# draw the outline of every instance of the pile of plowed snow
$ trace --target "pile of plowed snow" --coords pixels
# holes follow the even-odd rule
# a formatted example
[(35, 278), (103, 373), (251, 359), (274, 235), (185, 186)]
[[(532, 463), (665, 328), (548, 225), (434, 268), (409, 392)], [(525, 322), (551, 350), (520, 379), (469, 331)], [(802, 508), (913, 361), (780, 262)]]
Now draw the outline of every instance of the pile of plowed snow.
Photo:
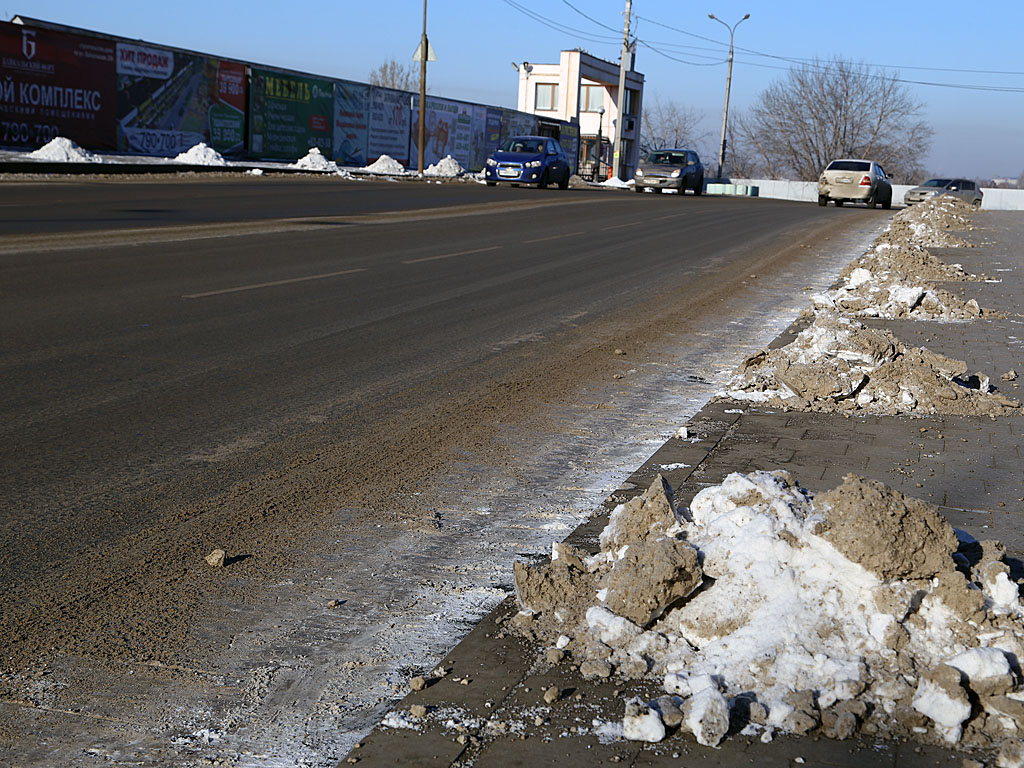
[(671, 488), (660, 476), (644, 494), (614, 509), (600, 537), (600, 551), (592, 557), (561, 543), (554, 546), (551, 562), (537, 567), (515, 564), (515, 589), (522, 610), (512, 623), (528, 636), (568, 655), (586, 677), (650, 678), (661, 682), (665, 694), (652, 701), (624, 700), (623, 737), (657, 742), (672, 730), (691, 732), (702, 745), (717, 745), (730, 731), (757, 734), (766, 742), (776, 733), (818, 733), (841, 740), (857, 733), (987, 747), (1004, 742), (1014, 748), (1024, 725), (1024, 693), (1017, 662), (1024, 650), (1024, 613), (1000, 543), (980, 542), (950, 527), (931, 504), (904, 496), (876, 482), (849, 475), (838, 488), (813, 496), (783, 471), (732, 475), (697, 494), (689, 508), (675, 509)]
[(1019, 412), (1019, 403), (991, 390), (988, 377), (980, 372), (968, 377), (967, 364), (921, 348), (905, 346), (890, 331), (869, 328), (854, 320), (836, 314), (821, 314), (789, 344), (776, 349), (759, 351), (742, 363), (718, 396), (792, 409), (825, 412), (867, 412), (879, 414), (925, 414), (998, 415)]
[(447, 177), (451, 178), (460, 176), (465, 172), (461, 165), (450, 154), (437, 163), (429, 165), (423, 175), (437, 177)]
[(210, 166), (226, 166), (227, 162), (219, 152), (202, 142), (191, 147), (188, 151), (179, 154), (174, 158), (175, 162), (197, 165)]
[(40, 148), (27, 154), (29, 158), (54, 162), (102, 162), (101, 158), (80, 147), (72, 140), (58, 136)]
[(380, 156), (375, 162), (365, 167), (364, 170), (369, 173), (387, 175), (404, 175), (406, 171), (405, 167), (398, 161), (385, 154)]

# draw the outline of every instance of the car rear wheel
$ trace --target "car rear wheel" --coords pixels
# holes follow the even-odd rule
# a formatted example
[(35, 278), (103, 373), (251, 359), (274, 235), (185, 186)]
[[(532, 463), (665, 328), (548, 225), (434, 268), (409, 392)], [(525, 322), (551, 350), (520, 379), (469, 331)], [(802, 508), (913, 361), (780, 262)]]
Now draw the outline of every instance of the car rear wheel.
[(891, 209), (892, 201), (892, 199), (891, 194), (882, 204), (883, 209), (887, 210)]
[(875, 197), (873, 195), (867, 198), (866, 203), (867, 207), (871, 209), (875, 209), (877, 204)]
[(823, 195), (818, 195), (818, 206), (822, 207), (826, 206), (828, 202), (828, 197)]
[(696, 183), (693, 189), (694, 195), (697, 196), (701, 195), (703, 191), (704, 181), (704, 176), (699, 176)]
[(560, 190), (564, 190), (568, 188), (570, 179), (570, 172), (568, 168), (564, 172), (563, 178), (559, 181), (558, 186)]
[(975, 209), (980, 209), (982, 205), (982, 200), (977, 200), (972, 201), (972, 204)]

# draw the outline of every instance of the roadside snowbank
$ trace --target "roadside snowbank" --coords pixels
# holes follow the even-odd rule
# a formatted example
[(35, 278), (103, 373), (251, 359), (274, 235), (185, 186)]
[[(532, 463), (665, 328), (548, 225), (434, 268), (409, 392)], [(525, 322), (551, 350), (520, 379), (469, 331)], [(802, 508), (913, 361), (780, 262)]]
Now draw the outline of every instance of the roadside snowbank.
[(406, 174), (406, 169), (397, 161), (385, 154), (380, 156), (375, 162), (365, 167), (364, 170), (369, 173), (387, 175), (402, 175)]
[(30, 152), (27, 156), (34, 159), (56, 162), (102, 162), (101, 158), (80, 147), (72, 140), (58, 136), (37, 150)]
[(175, 162), (184, 163), (193, 165), (214, 166), (227, 166), (228, 164), (221, 154), (201, 141), (192, 147), (188, 151), (178, 154), (174, 159)]
[(1014, 669), (1024, 650), (1024, 614), (1000, 544), (953, 531), (933, 506), (851, 474), (841, 486), (816, 496), (801, 488), (790, 474), (778, 472), (734, 473), (696, 494), (689, 509), (675, 509), (671, 490), (661, 477), (641, 496), (616, 508), (600, 537), (601, 552), (591, 557), (563, 544), (555, 545), (549, 565), (515, 565), (516, 596), (523, 610), (513, 621), (520, 631), (550, 647), (564, 649), (587, 676), (660, 679), (666, 694), (651, 702), (623, 702), (625, 736), (656, 741), (673, 728), (691, 732), (701, 744), (717, 745), (732, 727), (769, 741), (776, 732), (801, 734), (816, 730), (835, 738), (848, 738), (863, 726), (884, 737), (911, 736), (941, 743), (991, 746), (1024, 728), (1024, 690)]
[(460, 176), (465, 172), (461, 165), (450, 154), (437, 163), (429, 165), (424, 172), (425, 176), (454, 178)]

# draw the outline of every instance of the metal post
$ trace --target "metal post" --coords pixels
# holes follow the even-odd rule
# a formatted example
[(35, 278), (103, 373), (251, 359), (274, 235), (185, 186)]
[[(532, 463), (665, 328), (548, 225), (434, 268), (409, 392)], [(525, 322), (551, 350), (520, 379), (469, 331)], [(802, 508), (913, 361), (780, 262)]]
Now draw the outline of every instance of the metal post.
[(726, 151), (727, 135), (727, 119), (731, 85), (731, 78), (734, 54), (733, 40), (736, 27), (745, 20), (751, 17), (749, 13), (731, 27), (710, 13), (709, 18), (720, 23), (730, 31), (730, 42), (727, 72), (727, 78), (723, 114), (717, 178), (721, 181)]
[(595, 181), (600, 181), (600, 171), (601, 161), (603, 154), (602, 134), (603, 118), (605, 111), (604, 107), (599, 108), (599, 121), (597, 133), (596, 158), (596, 162)]
[(426, 85), (425, 87), (428, 51), (427, 26), (427, 0), (423, 0), (423, 26), (420, 47), (421, 54), (420, 67), (419, 108), (418, 137), (418, 174), (421, 178), (424, 173), (425, 112), (426, 107), (425, 103)]
[(626, 76), (627, 58), (629, 54), (629, 34), (631, 18), (631, 0), (626, 0), (622, 50), (621, 54), (618, 93), (618, 121), (616, 126), (613, 156), (613, 174), (615, 178), (620, 178), (622, 138), (622, 134), (625, 126), (624, 118), (626, 97)]

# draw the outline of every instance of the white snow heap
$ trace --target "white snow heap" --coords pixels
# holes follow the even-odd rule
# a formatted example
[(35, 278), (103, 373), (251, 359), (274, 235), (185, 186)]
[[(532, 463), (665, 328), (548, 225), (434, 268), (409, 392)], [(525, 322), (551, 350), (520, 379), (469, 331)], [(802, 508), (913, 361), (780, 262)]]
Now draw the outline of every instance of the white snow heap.
[(305, 156), (296, 161), (292, 166), (299, 169), (322, 172), (337, 173), (339, 170), (337, 164), (333, 161), (329, 160), (323, 155), (318, 147), (312, 147)]
[(429, 165), (423, 174), (427, 176), (453, 178), (461, 175), (465, 172), (461, 165), (450, 154), (437, 163)]
[(54, 162), (102, 162), (101, 158), (80, 147), (72, 140), (58, 136), (40, 148), (27, 154), (29, 158)]
[(174, 159), (175, 162), (184, 163), (193, 165), (212, 166), (226, 166), (227, 162), (219, 152), (202, 142), (193, 146), (188, 150), (177, 155)]
[[(528, 569), (517, 565), (517, 595), (538, 601), (539, 591), (519, 588), (542, 582), (557, 601), (532, 612), (528, 632), (548, 646), (560, 637), (585, 675), (659, 679), (682, 715), (661, 725), (691, 731), (700, 743), (715, 746), (729, 730), (730, 706), (739, 696), (750, 710), (750, 731), (805, 733), (816, 728), (844, 739), (869, 715), (882, 734), (917, 735), (921, 713), (929, 719), (935, 741), (957, 742), (970, 715), (988, 713), (974, 724), (994, 741), (1024, 731), (1024, 691), (1010, 664), (1024, 652), (1024, 610), (998, 593), (997, 574), (1012, 585), (1000, 545), (959, 537), (982, 552), (973, 568), (958, 547), (965, 546), (933, 506), (850, 474), (838, 488), (816, 496), (802, 489), (787, 472), (736, 473), (696, 494), (688, 510), (664, 510), (664, 481), (659, 477), (640, 504), (637, 499), (616, 509), (614, 530), (601, 535), (601, 552), (583, 561), (564, 545), (555, 564)], [(640, 599), (648, 600), (654, 583), (670, 602), (665, 610), (643, 626), (614, 611), (600, 595), (628, 588)], [(626, 738), (649, 741), (663, 732), (652, 719), (670, 708), (655, 702), (627, 702), (623, 728)], [(700, 560), (680, 576), (688, 585), (680, 594), (660, 582), (665, 560), (658, 554), (674, 547), (694, 548)], [(616, 585), (616, 574), (631, 557), (644, 563), (629, 572), (632, 583)]]
[(387, 175), (404, 175), (406, 171), (405, 167), (396, 160), (385, 154), (379, 157), (375, 162), (369, 165), (365, 166), (364, 170), (369, 173)]

